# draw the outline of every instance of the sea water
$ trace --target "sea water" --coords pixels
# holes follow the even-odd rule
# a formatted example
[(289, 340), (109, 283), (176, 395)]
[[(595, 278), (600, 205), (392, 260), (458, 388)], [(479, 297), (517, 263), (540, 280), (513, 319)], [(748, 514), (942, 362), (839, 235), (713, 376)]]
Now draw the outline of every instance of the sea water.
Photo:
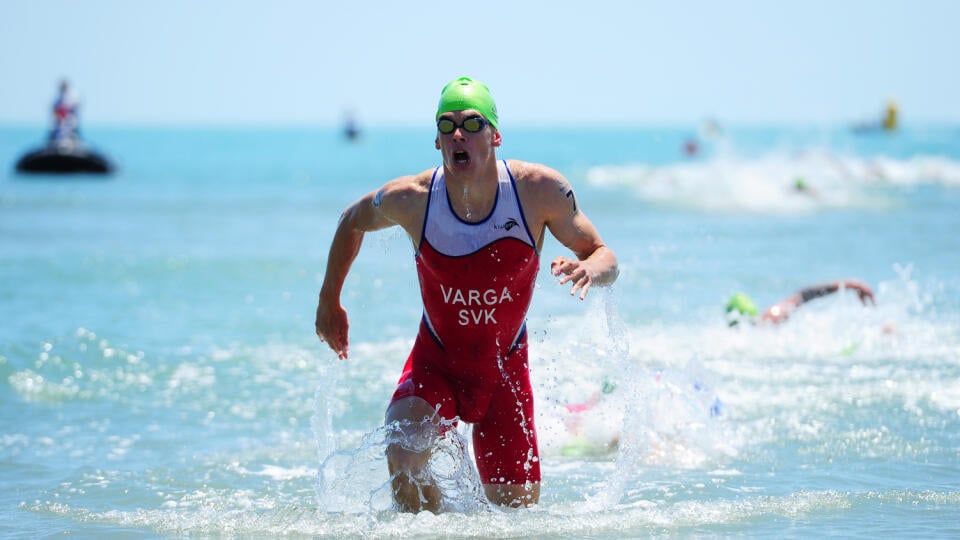
[[(41, 141), (42, 128), (0, 128), (0, 526), (2, 537), (501, 537), (580, 538), (669, 537), (958, 537), (960, 524), (960, 127), (908, 126), (898, 132), (855, 134), (845, 128), (726, 127), (701, 133), (694, 127), (532, 128), (504, 124), (500, 156), (546, 163), (570, 178), (582, 207), (620, 258), (621, 277), (611, 289), (593, 289), (582, 303), (548, 274), (549, 261), (566, 250), (548, 238), (528, 324), (543, 474), (541, 504), (526, 510), (493, 509), (478, 499), (469, 454), (469, 427), (461, 425), (432, 462), (450, 503), (445, 514), (399, 514), (391, 506), (383, 447), (390, 436), (382, 417), (421, 317), (412, 245), (398, 229), (368, 235), (342, 293), (351, 321), (350, 360), (340, 361), (314, 336), (314, 310), (332, 235), (342, 208), (392, 177), (424, 170), (438, 163), (431, 128), (367, 130), (353, 143), (333, 129), (86, 129), (85, 138), (114, 161), (118, 171), (109, 178), (22, 176), (12, 170), (17, 157)], [(864, 307), (853, 292), (841, 292), (806, 304), (784, 325), (726, 327), (723, 305), (733, 292), (746, 291), (762, 308), (810, 284), (858, 277), (874, 289), (877, 305)]]

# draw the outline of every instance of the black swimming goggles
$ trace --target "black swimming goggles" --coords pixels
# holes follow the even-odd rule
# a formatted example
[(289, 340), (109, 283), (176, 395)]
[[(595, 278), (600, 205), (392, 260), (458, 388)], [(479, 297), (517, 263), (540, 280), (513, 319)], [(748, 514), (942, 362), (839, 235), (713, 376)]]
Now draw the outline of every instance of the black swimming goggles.
[(470, 133), (476, 133), (482, 131), (489, 122), (481, 116), (475, 116), (465, 119), (460, 125), (448, 118), (442, 118), (437, 121), (437, 129), (442, 134), (452, 134), (458, 127)]

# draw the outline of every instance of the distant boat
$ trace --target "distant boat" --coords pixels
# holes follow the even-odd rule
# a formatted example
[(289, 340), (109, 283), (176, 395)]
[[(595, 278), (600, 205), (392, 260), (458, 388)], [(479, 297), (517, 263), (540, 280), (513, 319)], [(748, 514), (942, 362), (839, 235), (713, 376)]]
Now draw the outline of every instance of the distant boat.
[(91, 174), (109, 174), (113, 172), (113, 165), (106, 157), (83, 144), (79, 139), (72, 138), (58, 141), (53, 141), (42, 147), (28, 152), (19, 159), (16, 165), (16, 171), (22, 173), (57, 174), (86, 173)]
[(114, 168), (107, 158), (90, 148), (82, 141), (78, 129), (78, 100), (71, 90), (68, 80), (64, 79), (60, 82), (58, 94), (52, 109), (52, 127), (45, 145), (21, 156), (16, 165), (16, 171), (20, 173), (59, 174), (81, 173), (92, 174), (110, 174)]

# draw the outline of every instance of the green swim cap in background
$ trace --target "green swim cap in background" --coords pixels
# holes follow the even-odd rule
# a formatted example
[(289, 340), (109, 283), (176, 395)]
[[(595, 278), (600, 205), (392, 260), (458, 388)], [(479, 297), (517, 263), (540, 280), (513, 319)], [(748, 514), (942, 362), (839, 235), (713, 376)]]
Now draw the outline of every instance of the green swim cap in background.
[(735, 310), (740, 315), (756, 315), (759, 313), (757, 308), (751, 298), (744, 293), (740, 292), (733, 295), (728, 302), (726, 308), (726, 312), (729, 314)]
[(494, 128), (498, 130), (498, 118), (496, 106), (492, 96), (487, 86), (468, 77), (460, 77), (447, 84), (442, 91), (435, 119), (439, 119), (440, 115), (447, 112), (471, 109), (478, 111), (489, 121)]

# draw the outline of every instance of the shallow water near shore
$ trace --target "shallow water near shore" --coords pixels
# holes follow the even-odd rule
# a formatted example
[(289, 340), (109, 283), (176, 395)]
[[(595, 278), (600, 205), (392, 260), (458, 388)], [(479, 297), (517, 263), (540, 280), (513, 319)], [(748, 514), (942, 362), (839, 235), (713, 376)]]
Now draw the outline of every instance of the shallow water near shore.
[[(117, 174), (106, 179), (17, 176), (12, 165), (41, 132), (0, 127), (0, 240), (0, 401), (5, 415), (0, 431), (0, 536), (118, 538), (172, 536), (611, 538), (660, 536), (843, 537), (916, 536), (951, 539), (960, 529), (960, 237), (960, 127), (911, 127), (893, 134), (856, 135), (844, 129), (732, 128), (703, 140), (696, 156), (682, 151), (692, 131), (681, 128), (535, 130), (505, 127), (501, 157), (544, 162), (570, 178), (580, 203), (622, 262), (619, 281), (579, 302), (546, 272), (550, 259), (565, 252), (555, 241), (546, 242), (528, 327), (543, 475), (541, 504), (519, 511), (471, 503), (468, 468), (452, 452), (438, 462), (452, 479), (454, 512), (410, 515), (391, 510), (381, 428), (385, 408), (416, 332), (421, 310), (410, 241), (395, 230), (369, 235), (343, 293), (351, 320), (350, 360), (339, 362), (313, 334), (313, 317), (330, 239), (342, 208), (390, 178), (428, 168), (439, 160), (430, 130), (372, 130), (352, 144), (334, 130), (88, 129), (85, 136), (117, 162)], [(865, 308), (850, 291), (815, 300), (780, 327), (726, 327), (722, 306), (738, 290), (766, 306), (811, 283), (855, 276), (873, 287), (878, 305)]]

